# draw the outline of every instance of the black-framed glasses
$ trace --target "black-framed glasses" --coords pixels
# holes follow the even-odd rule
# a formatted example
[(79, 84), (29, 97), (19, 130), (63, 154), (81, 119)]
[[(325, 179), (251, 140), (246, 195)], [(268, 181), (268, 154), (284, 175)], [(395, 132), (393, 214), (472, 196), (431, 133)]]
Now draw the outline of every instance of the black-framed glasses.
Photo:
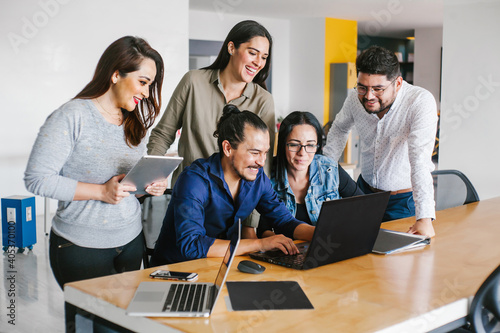
[(373, 95), (379, 97), (383, 95), (386, 89), (390, 86), (396, 81), (398, 77), (397, 76), (394, 80), (385, 87), (369, 87), (357, 84), (354, 88), (358, 94), (364, 96), (368, 93), (368, 89), (370, 89)]
[(294, 152), (299, 152), (302, 148), (303, 147), (307, 153), (316, 153), (318, 149), (319, 145), (315, 144), (311, 144), (303, 145), (296, 143), (287, 143), (286, 145), (289, 151)]

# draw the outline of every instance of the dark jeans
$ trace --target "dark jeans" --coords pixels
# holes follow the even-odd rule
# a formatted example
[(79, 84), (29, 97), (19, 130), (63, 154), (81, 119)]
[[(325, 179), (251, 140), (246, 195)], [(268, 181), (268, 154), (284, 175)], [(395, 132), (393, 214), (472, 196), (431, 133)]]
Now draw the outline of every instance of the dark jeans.
[[(415, 214), (415, 205), (413, 197), (413, 192), (409, 192), (405, 193), (401, 193), (390, 196), (388, 204), (382, 222), (384, 222), (404, 218), (414, 216)], [(360, 175), (357, 181), (358, 185), (362, 191), (366, 194), (374, 193), (370, 188), (364, 179)]]
[(144, 246), (144, 237), (142, 232), (133, 240), (126, 245), (114, 248), (100, 249), (80, 247), (51, 231), (49, 252), (51, 268), (57, 281), (62, 289), (65, 283), (120, 273), (126, 271), (138, 270), (140, 268), (143, 256)]

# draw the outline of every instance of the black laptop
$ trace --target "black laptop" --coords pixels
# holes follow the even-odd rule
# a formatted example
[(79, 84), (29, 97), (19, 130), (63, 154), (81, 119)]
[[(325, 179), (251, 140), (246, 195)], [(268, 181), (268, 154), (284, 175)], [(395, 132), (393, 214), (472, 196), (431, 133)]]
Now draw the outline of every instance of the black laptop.
[(309, 269), (363, 255), (371, 252), (375, 243), (388, 202), (391, 192), (380, 192), (376, 193), (323, 202), (312, 240), (308, 242), (297, 244), (300, 252), (295, 255), (286, 255), (280, 250), (250, 253), (251, 258), (296, 269)]

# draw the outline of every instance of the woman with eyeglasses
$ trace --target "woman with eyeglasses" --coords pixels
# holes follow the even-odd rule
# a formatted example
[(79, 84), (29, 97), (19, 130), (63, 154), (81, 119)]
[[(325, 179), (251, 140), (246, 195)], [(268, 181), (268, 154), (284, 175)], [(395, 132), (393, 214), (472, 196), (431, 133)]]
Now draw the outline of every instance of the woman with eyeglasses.
[[(324, 201), (365, 194), (357, 186), (353, 179), (334, 160), (322, 155), (323, 137), (323, 130), (317, 118), (310, 112), (295, 111), (289, 114), (281, 123), (278, 136), (277, 155), (273, 162), (273, 169), (271, 181), (274, 189), (280, 199), (297, 219), (315, 225), (319, 216), (321, 206)], [(262, 237), (268, 237), (280, 232), (273, 229), (271, 223), (262, 218), (257, 229), (257, 236)]]

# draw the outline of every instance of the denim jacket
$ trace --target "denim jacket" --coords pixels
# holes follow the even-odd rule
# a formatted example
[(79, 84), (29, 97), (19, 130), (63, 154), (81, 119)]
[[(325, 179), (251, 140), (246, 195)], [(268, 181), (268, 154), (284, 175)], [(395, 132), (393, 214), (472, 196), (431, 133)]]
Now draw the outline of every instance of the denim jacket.
[[(312, 162), (309, 167), (309, 187), (305, 199), (306, 208), (311, 221), (315, 226), (318, 219), (321, 207), (324, 201), (338, 199), (340, 198), (338, 190), (339, 184), (338, 164), (328, 157), (316, 153)], [(273, 187), (281, 201), (284, 202), (288, 210), (295, 216), (296, 214), (296, 203), (295, 196), (289, 184), (287, 174), (284, 183), (278, 183), (274, 176), (271, 180)]]

